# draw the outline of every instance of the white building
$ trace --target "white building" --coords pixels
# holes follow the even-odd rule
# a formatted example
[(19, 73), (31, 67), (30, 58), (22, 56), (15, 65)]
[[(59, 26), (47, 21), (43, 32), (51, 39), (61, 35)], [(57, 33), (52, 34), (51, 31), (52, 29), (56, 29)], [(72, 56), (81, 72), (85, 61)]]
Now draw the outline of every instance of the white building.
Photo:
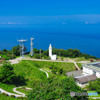
[(93, 81), (97, 79), (98, 78), (100, 78), (100, 62), (92, 62), (94, 63), (84, 64), (83, 65), (83, 75), (81, 76), (75, 77), (76, 81), (76, 82), (79, 86), (83, 87), (88, 84), (89, 81)]
[(56, 60), (57, 59), (57, 55), (52, 55), (52, 47), (50, 43), (49, 48), (49, 56), (51, 59), (52, 60)]
[(83, 64), (83, 75), (96, 75), (99, 79), (100, 77), (100, 62), (96, 62), (88, 64)]

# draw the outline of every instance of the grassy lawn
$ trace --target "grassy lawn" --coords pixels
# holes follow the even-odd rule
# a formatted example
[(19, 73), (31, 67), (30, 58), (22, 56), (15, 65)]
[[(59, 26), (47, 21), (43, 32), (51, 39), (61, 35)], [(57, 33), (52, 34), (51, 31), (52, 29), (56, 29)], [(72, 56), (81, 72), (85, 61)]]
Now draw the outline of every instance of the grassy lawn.
[(32, 91), (27, 89), (23, 87), (21, 88), (17, 88), (16, 90), (20, 92), (25, 93), (27, 96), (29, 92), (30, 92)]
[[(52, 73), (52, 69), (49, 68), (52, 66), (54, 67), (55, 65), (57, 68), (61, 68), (66, 72), (70, 71), (74, 71), (76, 67), (75, 66), (73, 63), (59, 62), (50, 62), (40, 61), (36, 61), (24, 60), (19, 63), (12, 66), (14, 66), (14, 70), (17, 76), (23, 76), (25, 79), (25, 84), (21, 85), (24, 86), (29, 87), (31, 88), (34, 84), (35, 83), (41, 81), (43, 81), (47, 79), (47, 77), (45, 73), (39, 70), (40, 69), (42, 69), (46, 71), (47, 73), (48, 71), (49, 76), (53, 76), (56, 75)], [(0, 84), (0, 88), (1, 88), (9, 92), (14, 93), (13, 90), (14, 87), (17, 87), (14, 85), (9, 85), (1, 83)], [(14, 100), (14, 99), (17, 100), (17, 99), (9, 97), (3, 96), (5, 95), (0, 95), (0, 100), (6, 100), (5, 98), (7, 98), (7, 100)], [(17, 89), (17, 90), (26, 94), (27, 95), (30, 90), (21, 89)]]
[(47, 69), (48, 74), (50, 70), (51, 71), (50, 67), (52, 66), (56, 66), (58, 68), (63, 68), (63, 69), (65, 72), (70, 71), (76, 70), (75, 69), (75, 65), (72, 63), (58, 62), (53, 62), (39, 61), (34, 61), (24, 60), (22, 61), (18, 64), (14, 65), (14, 70), (17, 75), (20, 75), (24, 77), (27, 81), (26, 82), (28, 87), (30, 87), (34, 81), (35, 80), (45, 80), (47, 77), (45, 73), (39, 70), (41, 67), (41, 69), (45, 69), (45, 72)]
[(7, 91), (7, 92), (16, 93), (14, 92), (13, 91), (13, 87), (14, 89), (15, 85), (11, 85), (5, 84), (0, 82), (0, 88), (1, 88)]
[(67, 71), (71, 71), (75, 70), (75, 65), (73, 63), (59, 62), (54, 62), (40, 61), (27, 61), (31, 63), (30, 64), (34, 65), (39, 68), (50, 68), (50, 66), (55, 66), (63, 68), (63, 70)]
[(82, 64), (81, 63), (77, 63), (78, 67), (81, 68), (82, 66)]
[(3, 95), (0, 94), (0, 100), (22, 100), (17, 98), (16, 98)]
[(23, 61), (22, 61), (18, 64), (14, 65), (14, 70), (16, 74), (24, 77), (26, 81), (26, 85), (29, 87), (31, 87), (33, 84), (35, 80), (40, 81), (45, 80), (47, 78), (45, 73), (39, 70), (40, 69), (33, 64), (31, 64), (31, 61), (25, 61), (27, 60)]

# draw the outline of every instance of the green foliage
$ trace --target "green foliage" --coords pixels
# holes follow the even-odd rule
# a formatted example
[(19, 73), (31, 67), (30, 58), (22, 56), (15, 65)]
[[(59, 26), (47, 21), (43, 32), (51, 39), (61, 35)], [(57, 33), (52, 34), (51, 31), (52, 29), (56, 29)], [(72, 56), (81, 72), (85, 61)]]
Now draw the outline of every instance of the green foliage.
[[(4, 49), (1, 51), (0, 52), (0, 56), (6, 60), (12, 59), (17, 57), (15, 56), (19, 56), (20, 54), (20, 46), (19, 45), (14, 47), (13, 46), (12, 50), (8, 50)], [(24, 52), (28, 51), (27, 50), (26, 46), (25, 48), (24, 46)]]
[(0, 88), (1, 88), (9, 92), (14, 93), (15, 93), (13, 90), (13, 89), (15, 86), (16, 85), (8, 84), (0, 82)]
[(89, 82), (89, 90), (94, 90), (100, 93), (100, 78), (96, 79), (95, 81)]
[(80, 69), (84, 69), (83, 68), (81, 63), (77, 63), (77, 64)]
[(0, 81), (4, 83), (11, 83), (9, 84), (13, 83), (14, 77), (15, 79), (15, 74), (13, 68), (10, 64), (5, 64), (1, 67), (0, 72)]
[(36, 53), (35, 55), (34, 53), (34, 57), (37, 59), (40, 59), (40, 54)]
[(52, 77), (48, 79), (44, 82), (39, 83), (34, 85), (33, 87), (33, 91), (28, 95), (29, 100), (72, 100), (70, 99), (77, 100), (83, 100), (81, 99), (86, 100), (88, 99), (85, 97), (75, 97), (75, 99), (73, 99), (74, 97), (72, 98), (70, 95), (70, 91), (80, 92), (84, 91), (82, 90), (77, 86), (76, 85), (76, 84), (73, 78), (72, 77), (68, 78), (64, 77)]
[(10, 60), (8, 59), (10, 58), (5, 55), (1, 55), (0, 53), (0, 56), (6, 60)]
[[(20, 45), (16, 46), (12, 48), (12, 52), (15, 54), (13, 55), (20, 56), (20, 46), (18, 46)], [(24, 52), (27, 50), (25, 46), (24, 48)]]
[(8, 63), (6, 64), (4, 64), (0, 69), (0, 82), (9, 84), (13, 84), (17, 86), (21, 85), (21, 86), (26, 84), (25, 81), (26, 81), (23, 76), (19, 75), (21, 76), (16, 76), (15, 72), (14, 71), (13, 66)]
[(43, 56), (49, 56), (49, 50), (45, 51), (43, 51)]
[[(57, 56), (66, 57), (74, 58), (79, 57), (84, 57), (86, 59), (92, 58), (97, 59), (95, 56), (93, 56), (86, 54), (81, 53), (78, 49), (70, 49), (66, 50), (62, 49), (57, 49), (53, 48), (53, 54), (57, 54)], [(43, 49), (41, 52), (43, 56), (43, 57), (48, 56), (49, 52), (49, 50), (44, 51)], [(40, 52), (38, 51), (41, 51), (35, 48), (34, 51), (35, 54), (39, 54)]]
[(22, 99), (12, 98), (12, 97), (0, 94), (0, 100), (20, 100)]
[(33, 49), (34, 53), (35, 54), (40, 52), (40, 50), (39, 50), (35, 48)]
[(45, 73), (39, 70), (39, 66), (40, 67), (37, 63), (31, 63), (34, 61), (26, 61), (28, 60), (24, 61), (25, 60), (22, 61), (18, 64), (14, 65), (14, 70), (17, 76), (23, 76), (25, 78), (27, 86), (31, 87), (34, 83), (35, 82), (41, 81), (46, 79), (47, 78)]

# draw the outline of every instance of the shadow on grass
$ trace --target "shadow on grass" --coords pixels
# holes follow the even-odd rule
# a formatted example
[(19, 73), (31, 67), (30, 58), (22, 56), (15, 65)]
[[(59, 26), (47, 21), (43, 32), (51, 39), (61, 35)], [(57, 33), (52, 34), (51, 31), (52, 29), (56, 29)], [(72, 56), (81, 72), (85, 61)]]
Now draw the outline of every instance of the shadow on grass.
[(17, 86), (25, 86), (26, 85), (26, 81), (28, 81), (28, 79), (26, 79), (22, 76), (16, 76), (14, 79), (13, 84)]

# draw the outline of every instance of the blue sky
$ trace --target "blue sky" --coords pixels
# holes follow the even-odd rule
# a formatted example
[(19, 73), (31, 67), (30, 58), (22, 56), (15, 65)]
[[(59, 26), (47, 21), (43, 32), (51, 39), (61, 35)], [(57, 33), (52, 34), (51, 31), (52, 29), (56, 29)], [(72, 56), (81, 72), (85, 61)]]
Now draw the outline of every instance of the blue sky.
[(84, 25), (90, 24), (95, 25), (100, 23), (100, 0), (1, 0), (0, 3), (0, 27), (30, 27), (42, 25), (67, 25), (65, 26), (72, 25), (80, 25), (86, 24)]

